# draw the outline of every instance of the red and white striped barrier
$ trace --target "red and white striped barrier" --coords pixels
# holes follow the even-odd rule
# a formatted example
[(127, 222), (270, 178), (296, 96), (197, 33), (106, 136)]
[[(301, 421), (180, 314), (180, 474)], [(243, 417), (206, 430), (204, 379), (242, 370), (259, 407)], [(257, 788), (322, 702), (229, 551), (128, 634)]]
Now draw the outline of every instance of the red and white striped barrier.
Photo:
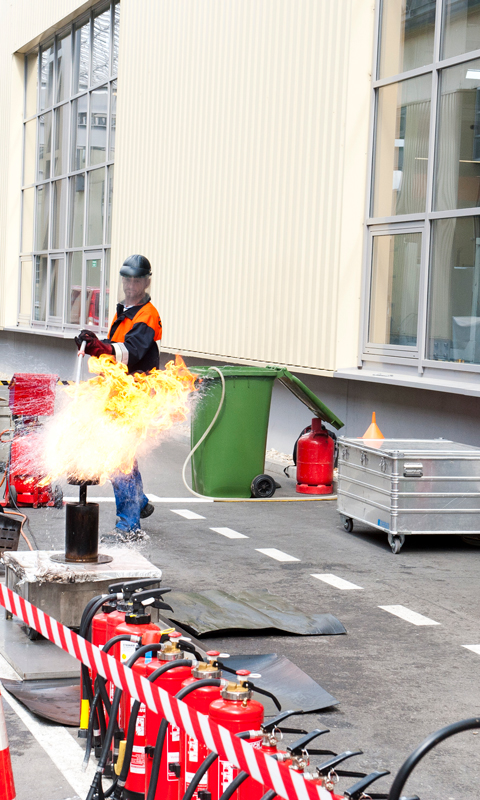
[(15, 800), (15, 791), (13, 775), (10, 754), (6, 726), (2, 702), (0, 692), (0, 800)]
[(166, 718), (168, 722), (179, 727), (217, 753), (220, 758), (234, 764), (238, 769), (248, 772), (253, 779), (273, 790), (285, 800), (332, 800), (332, 794), (324, 788), (305, 780), (301, 774), (290, 769), (248, 743), (234, 736), (226, 729), (209, 720), (207, 716), (197, 712), (122, 664), (87, 641), (4, 586), (0, 584), (0, 605), (59, 647), (90, 668), (95, 670), (134, 698), (142, 702), (150, 709)]

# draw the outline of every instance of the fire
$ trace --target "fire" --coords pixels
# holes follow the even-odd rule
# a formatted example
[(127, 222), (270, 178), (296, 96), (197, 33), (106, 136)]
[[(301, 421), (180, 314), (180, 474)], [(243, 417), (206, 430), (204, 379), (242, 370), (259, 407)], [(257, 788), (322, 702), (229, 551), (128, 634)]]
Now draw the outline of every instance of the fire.
[(89, 369), (97, 376), (81, 384), (62, 387), (69, 398), (66, 405), (45, 425), (43, 455), (44, 467), (50, 481), (66, 475), (81, 480), (97, 478), (101, 484), (116, 472), (129, 473), (141, 444), (170, 429), (174, 424), (185, 420), (189, 412), (189, 397), (195, 389), (195, 376), (190, 373), (180, 356), (167, 363), (165, 369), (129, 375), (125, 365), (115, 363), (108, 355), (89, 359)]

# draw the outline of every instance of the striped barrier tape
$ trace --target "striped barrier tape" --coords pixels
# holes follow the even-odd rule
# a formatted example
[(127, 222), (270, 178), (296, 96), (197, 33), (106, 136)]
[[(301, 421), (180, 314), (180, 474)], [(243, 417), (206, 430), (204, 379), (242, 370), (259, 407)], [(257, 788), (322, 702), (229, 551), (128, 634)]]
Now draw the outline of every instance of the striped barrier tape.
[(0, 588), (0, 605), (57, 646), (144, 704), (152, 711), (159, 714), (197, 740), (242, 771), (248, 772), (252, 779), (264, 785), (286, 800), (332, 800), (332, 794), (322, 786), (310, 782), (301, 775), (248, 743), (234, 736), (225, 728), (216, 724), (205, 715), (195, 711), (185, 703), (176, 699), (161, 688), (151, 683), (60, 623), (2, 584)]
[[(57, 379), (57, 384), (65, 385), (69, 385), (74, 384), (74, 381), (70, 380), (63, 380)], [(6, 386), (10, 386), (11, 382), (13, 378), (9, 380), (2, 380), (0, 381), (1, 385)]]

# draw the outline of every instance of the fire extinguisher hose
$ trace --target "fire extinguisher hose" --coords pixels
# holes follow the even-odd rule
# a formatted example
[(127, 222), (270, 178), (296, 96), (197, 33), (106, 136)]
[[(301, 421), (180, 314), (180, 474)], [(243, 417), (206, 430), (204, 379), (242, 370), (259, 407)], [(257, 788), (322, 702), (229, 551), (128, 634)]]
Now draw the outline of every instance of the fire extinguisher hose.
[(277, 797), (277, 793), (273, 790), (269, 790), (262, 796), (261, 800), (274, 800), (275, 797)]
[(249, 777), (249, 773), (241, 771), (230, 783), (222, 794), (219, 800), (229, 800), (243, 782)]
[[(166, 719), (162, 719), (159, 730), (154, 750), (150, 782), (145, 800), (155, 800), (155, 797), (158, 781), (163, 750), (164, 742), (169, 723)], [(197, 681), (182, 688), (175, 696), (175, 698), (181, 700), (190, 693), (204, 686), (223, 686), (221, 679), (203, 679)], [(160, 667), (148, 678), (152, 681), (167, 669)], [(171, 662), (172, 667), (184, 664), (192, 665), (192, 661), (181, 660)]]
[[(109, 718), (109, 722), (101, 755), (97, 766), (95, 775), (92, 781), (86, 800), (95, 800), (96, 796), (100, 792), (102, 792), (101, 781), (106, 765), (114, 732), (117, 725), (117, 717), (122, 693), (122, 689), (116, 688), (111, 708), (111, 712)], [(137, 660), (148, 652), (158, 652), (162, 647), (161, 643), (156, 644), (155, 643), (144, 645), (139, 647), (126, 663), (127, 668), (131, 668)], [(109, 642), (112, 643), (116, 636)], [(105, 645), (102, 652), (105, 652)]]
[[(192, 800), (192, 799), (201, 780), (204, 775), (214, 763), (218, 757), (217, 752), (211, 752), (206, 758), (193, 777), (183, 796), (182, 800)], [(235, 734), (237, 738), (246, 739), (251, 738), (251, 731), (246, 731)]]
[[(133, 750), (137, 719), (141, 703), (135, 699), (131, 709), (125, 749), (122, 765), (118, 773), (118, 780), (117, 782), (118, 792), (113, 794), (112, 800), (122, 800), (122, 793), (128, 776)], [(185, 666), (189, 667), (193, 665), (193, 661), (186, 659), (181, 659), (176, 661), (168, 662), (157, 669), (147, 677), (148, 681), (153, 683), (159, 676), (176, 667)]]

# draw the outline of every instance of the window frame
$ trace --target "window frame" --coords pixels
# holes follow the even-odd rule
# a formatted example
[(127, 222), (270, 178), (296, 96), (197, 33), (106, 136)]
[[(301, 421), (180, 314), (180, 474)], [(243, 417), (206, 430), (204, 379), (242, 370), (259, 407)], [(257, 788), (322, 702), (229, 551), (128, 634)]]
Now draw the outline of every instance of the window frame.
[[(67, 333), (78, 330), (78, 325), (67, 322), (66, 306), (67, 302), (67, 272), (72, 254), (76, 251), (82, 252), (82, 265), (90, 252), (101, 252), (102, 268), (99, 303), (99, 325), (91, 325), (92, 330), (102, 333), (106, 332), (108, 323), (104, 313), (106, 298), (108, 276), (105, 272), (105, 265), (110, 262), (111, 241), (106, 241), (108, 213), (108, 193), (110, 168), (115, 166), (115, 154), (111, 152), (111, 109), (112, 85), (115, 84), (118, 92), (118, 74), (113, 64), (116, 8), (120, 0), (103, 0), (100, 3), (81, 14), (70, 23), (47, 37), (24, 56), (24, 87), (22, 131), (21, 220), (19, 240), (17, 326), (25, 329), (25, 316), (20, 313), (22, 298), (20, 290), (22, 262), (32, 260), (31, 311), (29, 329), (49, 333)], [(102, 233), (102, 242), (95, 245), (87, 245), (87, 229), (88, 195), (90, 182), (89, 173), (100, 168), (104, 170), (105, 192), (105, 203)], [(107, 114), (105, 156), (101, 164), (90, 164), (90, 149), (91, 95), (93, 91), (105, 86)], [(95, 83), (92, 82), (94, 32), (94, 19), (109, 10), (108, 75)], [(70, 246), (71, 181), (78, 175), (83, 175), (85, 180), (83, 211), (83, 242), (81, 246)], [(89, 22), (89, 71), (88, 86), (74, 94), (74, 68), (76, 53), (76, 30)], [(81, 97), (87, 97), (87, 112), (85, 138), (85, 165), (80, 169), (74, 169), (73, 154), (74, 140), (73, 103)], [(52, 123), (50, 176), (39, 181), (37, 171), (39, 143), (40, 117), (51, 112)], [(66, 180), (64, 227), (64, 247), (53, 249), (54, 191), (55, 181)], [(37, 188), (50, 183), (48, 214), (49, 223), (47, 249), (37, 249)], [(35, 320), (35, 266), (37, 257), (46, 256), (48, 265), (46, 285), (47, 303), (44, 321)], [(51, 277), (51, 262), (55, 259), (63, 259), (62, 317), (50, 317), (49, 308)], [(51, 103), (40, 111), (41, 81), (41, 52), (53, 44), (54, 65)], [(57, 100), (57, 72), (59, 41), (69, 35), (71, 43), (70, 56), (69, 83), (62, 100)], [(55, 175), (56, 129), (56, 113), (61, 107), (65, 107), (68, 119), (62, 133), (68, 138), (67, 146), (63, 141), (62, 151), (68, 161), (62, 165), (62, 172)], [(32, 245), (31, 251), (22, 250), (23, 221), (24, 217), (24, 193), (28, 188), (34, 190)], [(26, 155), (26, 124), (35, 120), (35, 142), (33, 183), (25, 183)], [(27, 116), (27, 104), (28, 60), (36, 53), (36, 112)], [(86, 305), (84, 280), (82, 283), (82, 315)]]
[[(480, 216), (480, 206), (442, 211), (433, 210), (435, 187), (435, 170), (437, 154), (440, 89), (440, 74), (443, 69), (480, 59), (480, 48), (448, 58), (442, 59), (441, 54), (446, 4), (445, 0), (436, 0), (435, 26), (432, 63), (407, 71), (379, 79), (381, 20), (383, 4), (389, 0), (380, 0), (375, 9), (372, 94), (371, 98), (366, 190), (363, 265), (358, 366), (370, 361), (414, 365), (420, 374), (427, 368), (480, 373), (480, 364), (470, 364), (439, 361), (427, 358), (428, 291), (430, 270), (432, 228), (432, 220), (468, 216)], [(377, 128), (378, 90), (385, 86), (430, 73), (432, 77), (432, 86), (429, 137), (426, 202), (424, 212), (380, 217), (372, 217)], [(374, 345), (368, 341), (368, 327), (370, 316), (370, 293), (372, 242), (374, 234), (398, 232), (401, 226), (406, 230), (422, 230), (422, 259), (420, 276), (418, 328), (416, 355), (412, 358), (412, 349), (406, 346)]]

